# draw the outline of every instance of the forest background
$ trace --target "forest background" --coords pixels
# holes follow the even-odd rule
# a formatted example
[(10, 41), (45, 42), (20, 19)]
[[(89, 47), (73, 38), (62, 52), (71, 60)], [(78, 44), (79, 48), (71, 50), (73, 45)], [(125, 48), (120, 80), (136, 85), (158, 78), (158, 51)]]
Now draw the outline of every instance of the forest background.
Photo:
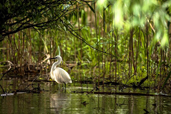
[(71, 77), (74, 82), (104, 84), (123, 84), (135, 87), (155, 87), (158, 91), (162, 90), (166, 92), (171, 92), (170, 68), (171, 48), (170, 40), (171, 34), (171, 27), (170, 23), (171, 13), (171, 0), (140, 0), (142, 1), (130, 0), (125, 1), (123, 0), (86, 0), (35, 0), (7, 0), (1, 0), (0, 3), (0, 57), (0, 67), (1, 79), (8, 77), (24, 77), (27, 75), (34, 75), (41, 74), (38, 79), (41, 80), (49, 80), (49, 75), (50, 67), (53, 62), (48, 59), (59, 54), (59, 51), (63, 59), (62, 67), (70, 73)]

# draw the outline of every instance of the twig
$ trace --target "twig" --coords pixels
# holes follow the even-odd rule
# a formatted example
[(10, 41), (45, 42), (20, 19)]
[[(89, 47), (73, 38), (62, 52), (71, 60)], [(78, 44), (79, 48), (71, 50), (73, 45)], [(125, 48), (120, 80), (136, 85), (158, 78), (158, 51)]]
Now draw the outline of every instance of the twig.
[(50, 64), (49, 57), (50, 59), (50, 54), (46, 54), (47, 57), (39, 64), (43, 64), (46, 60), (48, 60), (47, 63)]
[(12, 66), (14, 66), (14, 65), (11, 61), (7, 61), (8, 63), (9, 68), (8, 69), (7, 71), (3, 73), (3, 75), (0, 80), (2, 80), (2, 79), (5, 75), (6, 74), (11, 70)]
[(0, 84), (0, 86), (2, 90), (4, 94), (5, 92), (2, 86)]
[(148, 19), (147, 20), (147, 21), (149, 24), (154, 33), (155, 33), (155, 30), (151, 23), (150, 23)]

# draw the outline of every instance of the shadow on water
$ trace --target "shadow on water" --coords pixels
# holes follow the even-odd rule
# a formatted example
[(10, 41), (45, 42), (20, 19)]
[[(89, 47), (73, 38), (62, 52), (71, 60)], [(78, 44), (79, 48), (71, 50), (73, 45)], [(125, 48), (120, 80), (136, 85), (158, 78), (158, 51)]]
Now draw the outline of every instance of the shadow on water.
[[(0, 101), (0, 113), (9, 114), (29, 114), (33, 113), (38, 114), (97, 114), (146, 114), (150, 113), (159, 114), (167, 114), (171, 113), (171, 108), (170, 110), (171, 102), (171, 97), (167, 96), (162, 96), (154, 95), (157, 93), (152, 93), (148, 95), (145, 95), (148, 91), (136, 89), (136, 90), (130, 88), (124, 89), (124, 93), (142, 93), (140, 94), (123, 94), (119, 93), (119, 87), (114, 85), (106, 86), (105, 87), (101, 86), (96, 87), (92, 84), (82, 84), (78, 83), (68, 84), (67, 86), (66, 93), (57, 83), (51, 82), (39, 81), (35, 82), (29, 81), (24, 82), (25, 79), (19, 79), (15, 78), (17, 79), (3, 80), (0, 83), (2, 89), (0, 90), (1, 94)], [(18, 91), (19, 90), (26, 89), (26, 86), (28, 90), (24, 92)]]

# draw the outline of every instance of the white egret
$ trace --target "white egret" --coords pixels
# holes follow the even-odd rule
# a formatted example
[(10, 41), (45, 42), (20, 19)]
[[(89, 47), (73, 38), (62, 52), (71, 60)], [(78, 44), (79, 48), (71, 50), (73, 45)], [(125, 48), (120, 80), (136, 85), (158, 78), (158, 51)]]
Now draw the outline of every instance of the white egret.
[(58, 55), (55, 57), (50, 59), (56, 59), (58, 60), (54, 63), (53, 64), (51, 68), (50, 75), (52, 79), (53, 80), (60, 84), (65, 84), (65, 88), (66, 88), (66, 84), (68, 83), (72, 83), (72, 81), (69, 74), (63, 69), (59, 67), (55, 67), (60, 64), (62, 60), (62, 57), (59, 55)]

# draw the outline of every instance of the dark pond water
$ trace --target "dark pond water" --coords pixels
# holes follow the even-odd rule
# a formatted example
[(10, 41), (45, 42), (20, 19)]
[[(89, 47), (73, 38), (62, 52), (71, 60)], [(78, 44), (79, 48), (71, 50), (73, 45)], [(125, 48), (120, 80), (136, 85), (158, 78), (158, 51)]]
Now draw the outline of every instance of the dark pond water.
[[(72, 91), (78, 91), (83, 90), (90, 91), (94, 88), (93, 87), (92, 85), (84, 85), (76, 84), (68, 85), (66, 91), (62, 91), (62, 88), (58, 89), (58, 84), (51, 84), (54, 82), (47, 82), (40, 85), (40, 86), (45, 90), (39, 93), (22, 93), (14, 95), (5, 96), (1, 96), (0, 99), (0, 113), (5, 114), (148, 114), (146, 113), (153, 114), (171, 114), (171, 99), (170, 97), (158, 96), (145, 96), (123, 95), (119, 95), (113, 94), (109, 95), (103, 94), (89, 94), (75, 93)], [(14, 86), (16, 84), (10, 84)], [(107, 91), (108, 87), (106, 87)], [(126, 91), (130, 91), (132, 90), (128, 90)]]

